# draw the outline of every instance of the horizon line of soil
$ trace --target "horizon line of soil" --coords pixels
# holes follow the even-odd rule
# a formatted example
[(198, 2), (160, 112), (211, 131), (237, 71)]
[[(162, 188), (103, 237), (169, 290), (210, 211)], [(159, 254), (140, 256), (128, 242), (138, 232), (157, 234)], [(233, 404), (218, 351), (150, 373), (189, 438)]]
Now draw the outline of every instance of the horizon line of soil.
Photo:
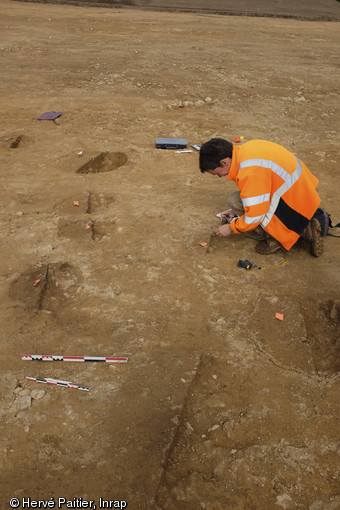
[(311, 16), (295, 14), (287, 14), (279, 13), (240, 11), (221, 10), (210, 8), (177, 7), (165, 6), (142, 6), (134, 5), (132, 0), (126, 0), (125, 4), (112, 4), (110, 0), (26, 0), (10, 0), (15, 2), (38, 3), (60, 5), (69, 5), (83, 7), (99, 7), (113, 9), (132, 9), (145, 11), (162, 12), (171, 12), (212, 15), (252, 17), (265, 18), (293, 19), (303, 21), (317, 21), (340, 22), (340, 16), (332, 15), (317, 15)]

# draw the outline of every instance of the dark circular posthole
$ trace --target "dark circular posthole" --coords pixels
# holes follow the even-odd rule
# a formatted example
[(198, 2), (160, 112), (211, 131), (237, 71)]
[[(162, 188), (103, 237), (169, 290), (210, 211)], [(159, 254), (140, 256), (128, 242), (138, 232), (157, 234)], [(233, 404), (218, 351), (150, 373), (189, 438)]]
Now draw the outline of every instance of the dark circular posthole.
[(102, 153), (93, 158), (80, 167), (76, 172), (81, 174), (102, 173), (112, 171), (126, 164), (128, 160), (127, 154), (120, 152), (102, 152)]

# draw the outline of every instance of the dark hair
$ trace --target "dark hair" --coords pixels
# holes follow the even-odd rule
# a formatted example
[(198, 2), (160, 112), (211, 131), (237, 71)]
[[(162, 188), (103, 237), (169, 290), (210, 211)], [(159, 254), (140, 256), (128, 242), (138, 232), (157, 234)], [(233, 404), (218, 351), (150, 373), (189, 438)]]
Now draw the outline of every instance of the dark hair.
[(214, 169), (220, 166), (220, 161), (226, 157), (232, 158), (233, 144), (225, 139), (219, 138), (213, 138), (202, 145), (200, 149), (199, 164), (201, 172), (203, 173), (209, 170)]

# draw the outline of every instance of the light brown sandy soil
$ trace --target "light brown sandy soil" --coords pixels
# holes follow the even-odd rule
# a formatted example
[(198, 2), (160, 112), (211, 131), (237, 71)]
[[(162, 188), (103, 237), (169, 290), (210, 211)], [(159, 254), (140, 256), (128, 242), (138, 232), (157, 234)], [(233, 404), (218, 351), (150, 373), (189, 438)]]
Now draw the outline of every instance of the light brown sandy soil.
[[(255, 253), (253, 241), (239, 236), (213, 242), (209, 252), (198, 243), (207, 240), (234, 184), (198, 173), (198, 152), (179, 154), (154, 148), (156, 136), (185, 137), (191, 143), (201, 143), (213, 136), (271, 139), (294, 151), (320, 179), (319, 189), (323, 206), (340, 222), (339, 153), (339, 23), (103, 9), (1, 1), (0, 27), (2, 120), (0, 128), (1, 183), (1, 364), (0, 509), (8, 509), (11, 497), (45, 500), (61, 498), (93, 500), (99, 509), (99, 498), (127, 501), (131, 509), (271, 510), (276, 509), (336, 510), (340, 507), (338, 470), (339, 412), (338, 358), (340, 305), (340, 239), (326, 238), (324, 256), (315, 259), (299, 245), (290, 250), (285, 266), (282, 252), (266, 258)], [(127, 364), (22, 362), (21, 353), (102, 356), (130, 356)], [(26, 381), (26, 376), (56, 378), (91, 387), (90, 393)], [(47, 110), (63, 112), (57, 124), (36, 119)], [(247, 271), (236, 266), (239, 259), (250, 258), (264, 269)], [(89, 161), (88, 173), (76, 172)], [(275, 320), (275, 312), (284, 313), (284, 321)]]

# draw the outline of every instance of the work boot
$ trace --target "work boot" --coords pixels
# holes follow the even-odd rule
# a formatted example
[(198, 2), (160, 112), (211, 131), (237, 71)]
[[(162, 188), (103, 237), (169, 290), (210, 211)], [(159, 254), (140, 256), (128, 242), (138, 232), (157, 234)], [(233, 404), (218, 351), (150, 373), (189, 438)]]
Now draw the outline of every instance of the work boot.
[(282, 248), (282, 245), (275, 239), (271, 237), (270, 238), (258, 242), (255, 247), (255, 251), (259, 253), (264, 255), (267, 254), (271, 254), (276, 252), (277, 251)]
[(321, 226), (317, 218), (312, 218), (309, 222), (308, 226), (305, 229), (301, 235), (301, 238), (306, 241), (310, 249), (310, 251), (313, 256), (318, 257), (323, 253), (323, 238), (321, 234)]

